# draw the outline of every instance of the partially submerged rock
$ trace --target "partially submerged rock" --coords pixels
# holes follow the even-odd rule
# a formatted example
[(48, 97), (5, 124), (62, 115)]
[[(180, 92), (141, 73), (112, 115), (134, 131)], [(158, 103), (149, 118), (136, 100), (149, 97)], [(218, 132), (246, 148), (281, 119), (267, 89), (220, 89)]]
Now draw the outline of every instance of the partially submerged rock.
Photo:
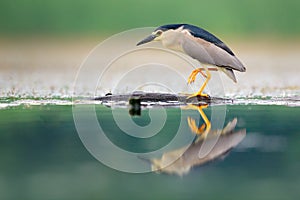
[(101, 101), (102, 104), (107, 105), (130, 105), (129, 101), (132, 99), (139, 99), (140, 101), (140, 105), (143, 106), (156, 106), (154, 105), (163, 106), (178, 106), (185, 105), (189, 103), (202, 104), (221, 104), (232, 103), (232, 99), (213, 97), (205, 98), (207, 97), (194, 97), (188, 98), (188, 95), (181, 94), (159, 93), (154, 93), (134, 92), (136, 93), (128, 94), (119, 94), (115, 95), (111, 94), (100, 97), (94, 98), (94, 100), (99, 101)]

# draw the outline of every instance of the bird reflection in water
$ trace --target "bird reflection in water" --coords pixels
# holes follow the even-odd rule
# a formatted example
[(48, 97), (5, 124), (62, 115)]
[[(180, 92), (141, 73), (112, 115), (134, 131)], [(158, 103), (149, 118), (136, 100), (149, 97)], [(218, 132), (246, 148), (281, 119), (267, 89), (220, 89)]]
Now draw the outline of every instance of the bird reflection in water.
[(199, 128), (196, 124), (196, 121), (190, 117), (187, 118), (188, 124), (192, 132), (206, 139), (207, 135), (211, 129), (211, 124), (204, 112), (203, 109), (208, 107), (208, 104), (200, 105), (189, 104), (183, 109), (191, 109), (198, 110), (199, 113), (201, 117), (204, 121), (204, 122)]
[[(189, 128), (196, 136), (195, 140), (189, 147), (185, 147), (175, 150), (169, 152), (165, 152), (160, 159), (151, 159), (151, 166), (153, 171), (171, 174), (183, 175), (188, 173), (192, 167), (204, 165), (204, 164), (217, 159), (217, 158), (221, 158), (225, 155), (242, 141), (246, 134), (246, 129), (236, 131), (234, 130), (236, 126), (237, 122), (237, 118), (235, 118), (231, 121), (221, 130), (213, 130), (211, 127), (211, 123), (205, 114), (202, 109), (207, 107), (209, 105), (190, 105), (185, 108), (188, 109), (198, 110), (198, 111), (204, 122), (202, 125), (198, 126), (193, 118), (189, 117), (187, 119)], [(215, 144), (204, 156), (200, 156), (200, 152), (202, 147), (205, 143), (212, 143), (215, 142)], [(176, 161), (171, 164), (169, 164), (172, 159), (179, 157)]]

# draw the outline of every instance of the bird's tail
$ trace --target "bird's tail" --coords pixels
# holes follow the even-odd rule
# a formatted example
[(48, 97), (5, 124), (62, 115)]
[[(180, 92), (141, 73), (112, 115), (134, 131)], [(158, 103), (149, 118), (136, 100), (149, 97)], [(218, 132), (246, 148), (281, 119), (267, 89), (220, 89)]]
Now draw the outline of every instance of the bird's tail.
[(231, 69), (220, 67), (219, 69), (222, 71), (231, 79), (236, 83), (237, 81), (234, 73), (232, 69)]

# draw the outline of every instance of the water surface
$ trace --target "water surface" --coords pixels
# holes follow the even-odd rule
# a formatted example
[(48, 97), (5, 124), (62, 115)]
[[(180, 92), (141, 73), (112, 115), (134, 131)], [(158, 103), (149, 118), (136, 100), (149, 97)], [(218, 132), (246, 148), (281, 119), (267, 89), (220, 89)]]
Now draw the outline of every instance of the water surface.
[[(194, 199), (198, 198), (223, 199), (297, 199), (300, 194), (298, 188), (300, 181), (299, 169), (300, 165), (299, 155), (300, 151), (300, 129), (298, 125), (300, 112), (299, 107), (292, 107), (276, 105), (226, 105), (226, 115), (225, 124), (235, 118), (238, 119), (236, 130), (246, 129), (246, 136), (227, 156), (201, 166), (194, 167), (186, 174), (182, 176), (154, 172), (138, 174), (126, 173), (109, 168), (98, 161), (86, 150), (77, 133), (74, 123), (71, 105), (22, 105), (3, 108), (0, 113), (0, 155), (1, 159), (0, 172), (0, 199), (102, 199), (106, 198), (157, 199)], [(125, 134), (115, 126), (112, 116), (112, 109), (98, 104), (96, 108), (98, 118), (103, 128), (110, 134), (110, 138), (116, 145), (129, 151), (138, 152), (150, 151), (159, 148), (172, 140), (177, 127), (175, 122), (166, 123), (157, 137), (150, 141), (138, 141)], [(148, 109), (143, 109), (141, 117), (135, 117), (134, 121), (141, 126), (150, 123)], [(174, 119), (178, 118), (180, 108), (166, 108), (167, 115)], [(190, 110), (184, 113), (197, 119), (197, 123), (203, 122), (196, 111)], [(127, 108), (118, 108), (118, 112), (125, 117), (129, 116)], [(213, 107), (203, 109), (209, 118)], [(186, 131), (187, 136), (193, 132)]]

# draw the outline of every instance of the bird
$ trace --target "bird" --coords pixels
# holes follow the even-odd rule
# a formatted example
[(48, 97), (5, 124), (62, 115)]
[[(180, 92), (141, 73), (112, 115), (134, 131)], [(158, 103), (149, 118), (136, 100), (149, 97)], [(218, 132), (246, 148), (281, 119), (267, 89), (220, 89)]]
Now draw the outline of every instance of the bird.
[[(137, 46), (148, 43), (152, 41), (160, 41), (165, 48), (184, 53), (194, 59), (198, 60), (203, 66), (203, 68), (198, 68), (192, 71), (188, 79), (188, 84), (193, 83), (198, 73), (205, 77), (205, 81), (204, 82), (198, 91), (187, 97), (189, 98), (194, 97), (198, 97), (211, 98), (208, 94), (203, 93), (203, 91), (209, 81), (211, 77), (211, 73), (208, 71), (222, 71), (231, 79), (236, 83), (237, 81), (233, 70), (241, 72), (245, 72), (246, 68), (229, 47), (217, 37), (211, 33), (201, 28), (194, 25), (188, 24), (169, 24), (160, 26), (153, 31), (149, 36), (137, 43)], [(213, 66), (213, 68), (208, 68), (208, 66)], [(205, 74), (203, 71), (204, 68)]]

